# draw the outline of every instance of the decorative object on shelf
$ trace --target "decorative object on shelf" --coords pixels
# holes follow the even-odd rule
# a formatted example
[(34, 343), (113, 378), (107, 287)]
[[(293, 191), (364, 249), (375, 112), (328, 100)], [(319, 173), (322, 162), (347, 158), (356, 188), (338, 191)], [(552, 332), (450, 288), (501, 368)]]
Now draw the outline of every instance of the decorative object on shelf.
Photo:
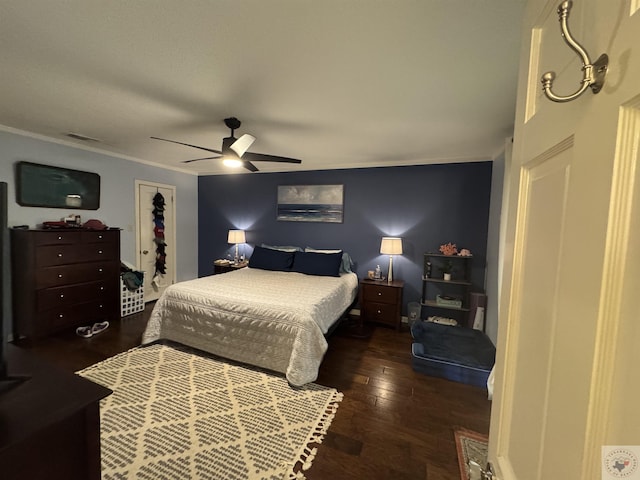
[(462, 300), (451, 296), (443, 295), (436, 295), (436, 303), (439, 305), (448, 306), (458, 308), (462, 308)]
[(238, 245), (246, 242), (245, 234), (245, 230), (229, 230), (228, 235), (228, 243), (235, 244), (235, 249), (234, 264), (240, 263), (239, 250)]
[(444, 255), (451, 256), (457, 254), (458, 252), (456, 245), (449, 242), (448, 244), (444, 244), (440, 246), (439, 251)]
[(450, 281), (451, 279), (453, 268), (453, 263), (450, 259), (444, 262), (444, 263), (440, 268), (443, 274), (443, 279), (446, 281)]
[(393, 265), (393, 255), (400, 255), (403, 253), (402, 244), (402, 239), (398, 237), (383, 237), (381, 242), (380, 253), (389, 255), (389, 268), (387, 278), (388, 276), (388, 282), (393, 282), (393, 275), (392, 271)]
[(472, 256), (471, 251), (467, 249), (463, 249), (457, 254), (460, 256)]
[(573, 94), (566, 96), (559, 96), (554, 94), (551, 90), (556, 74), (552, 71), (544, 73), (541, 79), (545, 95), (551, 100), (555, 102), (567, 102), (575, 99), (582, 95), (590, 86), (593, 93), (596, 94), (603, 88), (608, 67), (608, 58), (607, 54), (603, 54), (592, 64), (589, 56), (585, 50), (573, 37), (569, 30), (568, 23), (569, 13), (572, 7), (572, 1), (568, 0), (562, 2), (557, 9), (561, 28), (561, 34), (565, 42), (580, 58), (582, 62), (583, 77), (580, 88)]
[(428, 317), (427, 321), (440, 324), (452, 326), (457, 326), (458, 322), (454, 319), (448, 318), (450, 317), (435, 316), (431, 316), (429, 317)]

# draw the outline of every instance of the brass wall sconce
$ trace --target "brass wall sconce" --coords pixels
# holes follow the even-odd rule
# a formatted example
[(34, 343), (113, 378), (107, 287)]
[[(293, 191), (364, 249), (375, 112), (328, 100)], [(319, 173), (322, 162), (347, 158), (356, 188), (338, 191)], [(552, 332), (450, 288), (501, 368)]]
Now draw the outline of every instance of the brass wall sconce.
[(553, 82), (556, 76), (555, 72), (551, 71), (544, 73), (541, 79), (545, 95), (551, 100), (555, 102), (567, 102), (576, 99), (581, 95), (590, 87), (593, 93), (596, 94), (600, 91), (604, 83), (608, 67), (608, 57), (606, 53), (602, 55), (592, 64), (589, 56), (582, 46), (572, 37), (568, 27), (568, 17), (573, 4), (572, 0), (562, 1), (557, 10), (561, 27), (561, 33), (568, 46), (577, 53), (583, 64), (583, 77), (582, 84), (579, 90), (572, 94), (567, 96), (559, 96), (554, 94), (551, 90)]

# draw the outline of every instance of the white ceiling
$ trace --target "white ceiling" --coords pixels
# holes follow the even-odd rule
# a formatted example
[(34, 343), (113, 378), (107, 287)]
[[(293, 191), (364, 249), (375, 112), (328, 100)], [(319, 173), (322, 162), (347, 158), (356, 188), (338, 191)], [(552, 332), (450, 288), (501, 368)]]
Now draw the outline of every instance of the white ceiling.
[[(236, 115), (243, 123), (236, 136), (249, 132), (258, 138), (248, 151), (301, 158), (302, 165), (256, 163), (260, 171), (287, 171), (420, 164), (491, 159), (500, 152), (513, 127), (521, 14), (525, 0), (30, 0), (0, 0), (0, 125), (175, 169), (203, 174), (228, 172), (217, 159), (183, 164), (181, 160), (207, 156), (204, 151), (149, 139), (156, 136), (217, 149), (229, 132), (222, 119)], [(70, 131), (98, 139), (100, 143), (75, 141), (66, 136)]]

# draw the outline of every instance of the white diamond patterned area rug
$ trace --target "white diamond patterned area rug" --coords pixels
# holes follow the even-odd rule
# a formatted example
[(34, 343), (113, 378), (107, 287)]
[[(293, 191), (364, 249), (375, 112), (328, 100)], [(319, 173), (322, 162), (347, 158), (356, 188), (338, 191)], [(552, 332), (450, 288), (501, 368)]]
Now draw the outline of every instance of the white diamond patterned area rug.
[(112, 394), (100, 402), (102, 480), (129, 479), (151, 480), (164, 479), (271, 479), (303, 479), (334, 416), (342, 396), (337, 390), (312, 383), (301, 387), (291, 387), (284, 377), (198, 354), (187, 349), (157, 344), (144, 347), (137, 347), (78, 372), (82, 376), (113, 390)]

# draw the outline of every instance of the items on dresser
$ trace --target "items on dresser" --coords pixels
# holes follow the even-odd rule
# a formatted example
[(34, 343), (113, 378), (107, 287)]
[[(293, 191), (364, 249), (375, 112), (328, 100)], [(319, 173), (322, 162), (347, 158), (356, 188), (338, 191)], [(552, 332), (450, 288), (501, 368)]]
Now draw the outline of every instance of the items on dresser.
[(120, 261), (120, 229), (98, 230), (11, 230), (14, 328), (16, 337), (43, 337), (64, 329), (105, 321), (114, 321), (120, 318), (120, 291), (119, 287)]

